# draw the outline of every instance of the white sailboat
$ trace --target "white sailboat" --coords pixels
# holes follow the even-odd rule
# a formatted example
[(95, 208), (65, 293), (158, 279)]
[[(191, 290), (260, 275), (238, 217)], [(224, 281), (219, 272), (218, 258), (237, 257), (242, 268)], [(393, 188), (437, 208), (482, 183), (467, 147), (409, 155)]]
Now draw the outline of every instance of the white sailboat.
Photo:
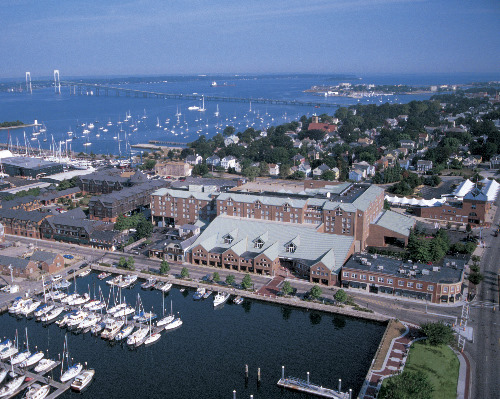
[(175, 316), (173, 315), (172, 304), (172, 300), (171, 303), (171, 311), (169, 315), (165, 316), (164, 299), (164, 295), (162, 295), (163, 301), (162, 307), (163, 311), (163, 316), (156, 324), (158, 327), (163, 326), (168, 324), (175, 320)]
[(202, 107), (197, 110), (200, 112), (205, 112), (206, 110), (204, 104), (204, 96), (202, 96)]
[(48, 396), (48, 395), (50, 391), (50, 385), (41, 385), (37, 383), (34, 384), (28, 388), (25, 394), (25, 399), (43, 399)]
[(214, 114), (217, 118), (218, 117), (220, 113), (219, 112), (218, 103), (217, 105), (216, 112), (214, 112)]
[(161, 337), (161, 336), (160, 332), (159, 332), (152, 334), (152, 329), (151, 320), (150, 318), (149, 329), (149, 335), (144, 341), (144, 345), (150, 345), (157, 342)]
[(2, 388), (0, 390), (0, 398), (4, 398), (13, 396), (23, 383), (25, 379), (25, 376), (21, 376), (13, 379)]
[[(63, 383), (68, 381), (76, 377), (81, 371), (83, 367), (80, 363), (75, 364), (70, 366), (69, 361), (69, 351), (67, 341), (67, 336), (65, 336), (64, 346), (61, 367), (61, 375), (60, 379)], [(66, 361), (68, 366), (67, 370), (63, 372), (64, 368), (64, 360), (66, 356)]]

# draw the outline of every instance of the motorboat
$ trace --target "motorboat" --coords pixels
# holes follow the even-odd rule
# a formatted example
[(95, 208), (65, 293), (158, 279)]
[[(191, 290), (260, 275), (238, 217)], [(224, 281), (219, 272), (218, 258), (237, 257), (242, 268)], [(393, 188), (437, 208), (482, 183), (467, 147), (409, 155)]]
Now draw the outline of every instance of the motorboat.
[(16, 355), (19, 351), (17, 347), (16, 346), (12, 346), (2, 350), (0, 353), (0, 359), (3, 360), (10, 358), (12, 356)]
[(167, 331), (170, 330), (180, 327), (183, 323), (181, 319), (179, 318), (177, 318), (172, 321), (172, 322), (167, 324), (164, 329), (165, 330)]
[(121, 283), (123, 279), (123, 276), (121, 275), (119, 275), (110, 280), (106, 281), (106, 284), (113, 286), (113, 285), (117, 285)]
[(71, 385), (71, 389), (75, 391), (80, 392), (84, 390), (92, 381), (95, 374), (95, 370), (91, 369), (87, 369), (89, 370), (85, 370), (77, 376)]
[(62, 280), (62, 275), (58, 274), (57, 275), (53, 275), (51, 279), (53, 283), (56, 283)]
[(27, 298), (17, 297), (12, 304), (8, 309), (8, 312), (12, 314), (14, 314), (20, 311), (26, 302), (31, 299)]
[(42, 358), (39, 362), (34, 369), (34, 372), (38, 374), (42, 374), (46, 372), (53, 367), (56, 363), (56, 361), (51, 359), (46, 358)]
[(18, 376), (20, 377), (16, 377), (9, 382), (3, 387), (0, 390), (0, 398), (5, 398), (13, 396), (19, 389), (23, 383), (25, 379), (25, 376)]
[(125, 306), (113, 314), (113, 317), (126, 317), (134, 313), (135, 311), (135, 309), (134, 308), (129, 306)]
[(106, 324), (105, 322), (100, 322), (91, 327), (90, 331), (92, 335), (96, 335), (100, 334), (103, 329), (105, 328)]
[(82, 329), (82, 330), (93, 327), (96, 324), (101, 320), (101, 316), (100, 316), (96, 314), (89, 314), (87, 317), (78, 324), (77, 329)]
[(66, 314), (65, 314), (63, 318), (57, 321), (56, 322), (57, 325), (62, 328), (65, 327), (70, 317), (78, 312), (78, 310), (74, 310), (70, 312)]
[(26, 399), (43, 399), (48, 396), (48, 395), (50, 391), (50, 385), (41, 385), (37, 383), (31, 385), (27, 390), (24, 397)]
[(203, 295), (203, 299), (206, 299), (210, 297), (210, 295), (214, 292), (210, 290), (206, 290), (205, 294)]
[(157, 279), (153, 277), (149, 277), (145, 282), (141, 284), (141, 288), (145, 290), (152, 289), (155, 284), (157, 283)]
[(61, 303), (65, 303), (68, 304), (80, 296), (79, 294), (75, 293), (70, 295), (69, 295), (62, 299), (61, 302)]
[(0, 353), (3, 350), (12, 346), (12, 341), (10, 339), (6, 339), (6, 340), (0, 343)]
[(92, 307), (94, 305), (100, 302), (98, 299), (95, 299), (91, 300), (85, 304), (83, 305), (83, 309), (88, 309)]
[(110, 275), (111, 277), (111, 273), (104, 272), (100, 273), (97, 277), (98, 279), (103, 280), (109, 277)]
[(124, 320), (114, 320), (113, 322), (107, 323), (105, 329), (101, 334), (101, 338), (110, 340), (114, 339), (116, 335), (117, 335), (124, 324)]
[(19, 314), (25, 316), (27, 316), (32, 313), (39, 307), (41, 303), (40, 301), (39, 301), (34, 300), (26, 302), (18, 313)]
[(160, 291), (164, 292), (164, 293), (169, 291), (172, 288), (173, 284), (168, 282), (165, 282), (160, 289)]
[(107, 313), (112, 315), (122, 309), (126, 307), (127, 306), (126, 303), (121, 303), (107, 310)]
[(54, 320), (64, 311), (64, 307), (58, 307), (53, 309), (47, 313), (43, 315), (40, 319), (43, 322), (50, 322)]
[(12, 358), (10, 362), (13, 366), (21, 363), (31, 356), (31, 352), (27, 349), (22, 352), (18, 353), (16, 356)]
[(60, 379), (63, 383), (71, 380), (77, 376), (79, 375), (83, 368), (82, 364), (78, 363), (70, 367), (61, 375)]
[(71, 284), (70, 282), (66, 280), (63, 280), (53, 286), (55, 290), (64, 289), (65, 289), (71, 286)]
[(88, 308), (91, 311), (97, 311), (102, 309), (106, 307), (106, 304), (102, 301), (98, 301), (93, 304), (93, 305)]
[(4, 381), (8, 373), (8, 370), (7, 369), (3, 369), (1, 370), (0, 371), (0, 384)]
[(150, 321), (150, 320), (154, 320), (158, 317), (157, 316), (154, 312), (141, 312), (141, 314), (135, 320), (139, 323), (146, 323)]
[(71, 301), (68, 302), (68, 305), (73, 306), (78, 306), (84, 304), (90, 300), (90, 295), (87, 293), (84, 294), (84, 295), (76, 297), (76, 298)]
[(219, 291), (215, 297), (214, 296), (214, 301), (213, 303), (214, 307), (218, 306), (223, 304), (229, 299), (230, 295), (229, 293), (220, 292)]
[(133, 324), (129, 324), (131, 325), (124, 326), (120, 331), (115, 337), (114, 339), (117, 341), (120, 341), (126, 338), (133, 332), (134, 328), (135, 328)]
[(133, 346), (139, 346), (143, 343), (147, 336), (149, 332), (149, 328), (141, 328), (143, 329), (138, 329), (135, 333), (129, 336), (127, 340), (127, 344)]
[(118, 284), (118, 287), (123, 288), (127, 288), (136, 282), (138, 278), (138, 275), (127, 275), (123, 280), (122, 282)]
[(196, 292), (193, 294), (193, 298), (194, 300), (198, 300), (202, 299), (206, 291), (206, 289), (204, 288), (198, 288)]
[(78, 275), (78, 277), (84, 277), (88, 276), (91, 272), (92, 270), (89, 268), (85, 270)]
[(77, 311), (77, 312), (71, 315), (68, 319), (66, 323), (66, 326), (70, 329), (72, 328), (76, 328), (79, 324), (87, 318), (88, 315), (89, 314), (83, 311)]
[(244, 300), (241, 296), (238, 296), (234, 298), (233, 303), (238, 305), (242, 304)]
[(60, 301), (66, 297), (67, 297), (68, 294), (64, 292), (60, 291), (55, 291), (51, 294), (51, 298), (56, 301)]
[(156, 333), (150, 334), (144, 341), (144, 345), (151, 345), (155, 343), (161, 338), (161, 334), (158, 332)]
[(19, 367), (23, 368), (30, 367), (34, 365), (44, 358), (45, 354), (41, 351), (37, 351), (39, 352), (36, 352), (30, 356), (24, 361), (19, 364)]
[(35, 310), (34, 315), (35, 317), (39, 318), (51, 311), (53, 308), (54, 310), (55, 305), (50, 305), (44, 304), (40, 306)]

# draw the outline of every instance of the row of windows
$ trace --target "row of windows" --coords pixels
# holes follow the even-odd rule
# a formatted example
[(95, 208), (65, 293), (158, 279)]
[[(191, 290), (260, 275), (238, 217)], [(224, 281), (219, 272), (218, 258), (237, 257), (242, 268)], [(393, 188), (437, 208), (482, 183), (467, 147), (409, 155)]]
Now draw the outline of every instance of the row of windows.
[[(394, 280), (391, 278), (378, 277), (376, 281), (379, 283), (383, 283), (385, 282), (388, 284), (393, 284)], [(358, 275), (355, 273), (343, 272), (343, 277), (357, 279)], [(407, 288), (411, 288), (415, 287), (415, 283), (410, 281), (406, 285)], [(397, 285), (403, 288), (405, 284), (403, 280), (399, 280)], [(368, 280), (371, 282), (375, 282), (375, 276), (368, 276)], [(416, 283), (416, 288), (420, 289), (424, 288), (422, 283)], [(367, 280), (367, 276), (365, 274), (361, 274), (360, 277), (361, 280)], [(434, 286), (432, 285), (427, 286), (428, 291), (434, 291)], [(447, 292), (447, 288), (445, 286), (445, 291), (443, 292)]]

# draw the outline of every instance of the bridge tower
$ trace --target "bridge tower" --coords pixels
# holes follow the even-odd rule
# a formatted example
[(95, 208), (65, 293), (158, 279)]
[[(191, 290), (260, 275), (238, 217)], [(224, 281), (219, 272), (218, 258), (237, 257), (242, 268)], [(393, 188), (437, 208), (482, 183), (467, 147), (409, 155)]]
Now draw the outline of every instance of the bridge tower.
[(32, 94), (32, 88), (31, 77), (30, 72), (26, 72), (26, 91)]
[(55, 93), (57, 94), (61, 94), (61, 88), (60, 79), (59, 70), (54, 70), (54, 77)]

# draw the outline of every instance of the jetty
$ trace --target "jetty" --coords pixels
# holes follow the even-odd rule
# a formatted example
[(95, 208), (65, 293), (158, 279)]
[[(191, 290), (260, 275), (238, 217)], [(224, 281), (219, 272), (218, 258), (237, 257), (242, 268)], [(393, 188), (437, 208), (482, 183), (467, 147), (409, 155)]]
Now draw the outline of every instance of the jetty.
[[(38, 383), (42, 385), (50, 385), (52, 392), (45, 399), (54, 399), (58, 397), (67, 391), (71, 387), (72, 380), (65, 383), (59, 382), (52, 378), (43, 375), (48, 373), (60, 365), (61, 361), (57, 361), (53, 366), (42, 373), (38, 374), (22, 369), (16, 366), (13, 367), (15, 373), (20, 376), (24, 375), (26, 379), (27, 378), (16, 392), (12, 394), (9, 398), (15, 396), (26, 389), (34, 383)], [(0, 362), (0, 367), (8, 370), (12, 368), (8, 363)]]

